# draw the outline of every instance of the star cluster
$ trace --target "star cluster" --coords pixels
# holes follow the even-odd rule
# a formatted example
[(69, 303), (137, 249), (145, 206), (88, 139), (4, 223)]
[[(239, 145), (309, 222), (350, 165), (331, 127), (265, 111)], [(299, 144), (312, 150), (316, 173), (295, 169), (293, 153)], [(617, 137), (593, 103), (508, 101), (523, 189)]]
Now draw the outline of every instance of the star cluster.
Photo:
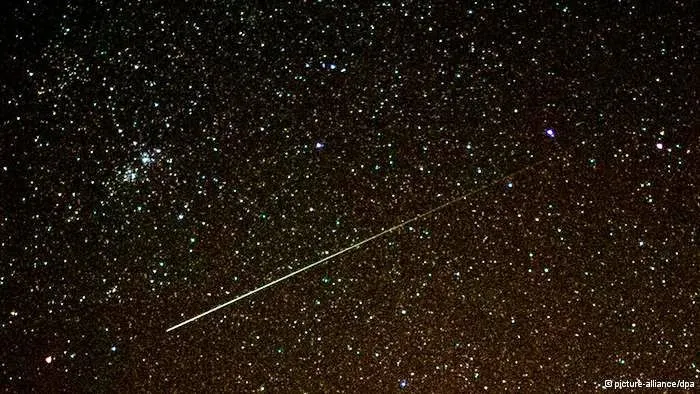
[[(10, 391), (195, 391), (356, 392), (593, 391), (607, 379), (700, 380), (700, 289), (698, 127), (697, 4), (673, 1), (657, 9), (634, 2), (555, 2), (545, 8), (517, 3), (460, 2), (448, 6), (419, 1), (387, 1), (364, 7), (327, 1), (260, 3), (227, 1), (171, 2), (129, 0), (46, 4), (28, 1), (10, 7), (0, 18), (3, 105), (0, 139), (0, 326), (0, 385)], [(166, 328), (461, 196), (465, 198), (264, 291), (169, 333)]]

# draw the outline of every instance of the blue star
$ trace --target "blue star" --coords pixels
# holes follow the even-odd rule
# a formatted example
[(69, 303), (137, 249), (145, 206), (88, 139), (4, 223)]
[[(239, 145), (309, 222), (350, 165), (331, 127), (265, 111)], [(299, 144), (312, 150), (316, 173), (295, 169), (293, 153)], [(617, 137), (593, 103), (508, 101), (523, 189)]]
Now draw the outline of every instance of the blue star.
[(546, 128), (545, 131), (545, 133), (548, 137), (553, 138), (555, 137), (556, 133), (556, 131), (552, 128)]

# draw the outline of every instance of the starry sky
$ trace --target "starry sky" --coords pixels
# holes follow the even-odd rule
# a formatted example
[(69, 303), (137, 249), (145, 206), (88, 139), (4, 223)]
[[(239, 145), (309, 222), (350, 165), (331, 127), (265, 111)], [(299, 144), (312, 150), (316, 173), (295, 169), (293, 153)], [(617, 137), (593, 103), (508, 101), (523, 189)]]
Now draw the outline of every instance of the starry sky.
[[(700, 385), (700, 219), (698, 104), (698, 1), (680, 1), (652, 7), (633, 1), (524, 3), (388, 1), (361, 6), (331, 2), (132, 1), (11, 2), (0, 17), (2, 109), (0, 113), (0, 387), (7, 391), (186, 391), (359, 392), (594, 391), (607, 379), (684, 379)], [(466, 197), (276, 285), (169, 333), (167, 328), (461, 196)]]

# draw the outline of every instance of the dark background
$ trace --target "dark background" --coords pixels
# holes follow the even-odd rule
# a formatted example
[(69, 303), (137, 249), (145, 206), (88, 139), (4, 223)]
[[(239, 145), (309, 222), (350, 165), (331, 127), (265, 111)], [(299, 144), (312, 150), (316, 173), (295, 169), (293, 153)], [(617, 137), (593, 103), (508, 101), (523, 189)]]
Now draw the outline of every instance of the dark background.
[[(464, 2), (447, 6), (416, 1), (386, 2), (363, 8), (331, 2), (127, 1), (26, 2), (6, 4), (1, 17), (0, 248), (0, 386), (7, 391), (219, 391), (328, 392), (581, 391), (595, 390), (607, 379), (700, 380), (700, 279), (698, 158), (698, 2), (667, 2), (653, 9), (636, 2), (507, 4)], [(469, 197), (302, 274), (172, 332), (166, 328), (468, 192)]]

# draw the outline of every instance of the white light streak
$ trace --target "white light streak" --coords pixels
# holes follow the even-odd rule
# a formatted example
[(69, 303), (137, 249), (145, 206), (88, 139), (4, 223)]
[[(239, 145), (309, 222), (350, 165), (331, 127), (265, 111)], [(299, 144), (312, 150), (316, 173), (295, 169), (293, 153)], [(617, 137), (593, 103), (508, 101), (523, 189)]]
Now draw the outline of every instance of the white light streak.
[(405, 221), (363, 240), (310, 264), (248, 292), (233, 299), (225, 302), (167, 329), (166, 332), (169, 332), (193, 322), (203, 317), (248, 297), (285, 280), (293, 277), (301, 273), (332, 259), (349, 251), (355, 249), (384, 235), (394, 231), (410, 223), (432, 214), (471, 196), (493, 185), (513, 177), (546, 161), (547, 160), (541, 160), (537, 162), (505, 176), (495, 180), (488, 184), (473, 190), (466, 194), (456, 198), (430, 210)]

